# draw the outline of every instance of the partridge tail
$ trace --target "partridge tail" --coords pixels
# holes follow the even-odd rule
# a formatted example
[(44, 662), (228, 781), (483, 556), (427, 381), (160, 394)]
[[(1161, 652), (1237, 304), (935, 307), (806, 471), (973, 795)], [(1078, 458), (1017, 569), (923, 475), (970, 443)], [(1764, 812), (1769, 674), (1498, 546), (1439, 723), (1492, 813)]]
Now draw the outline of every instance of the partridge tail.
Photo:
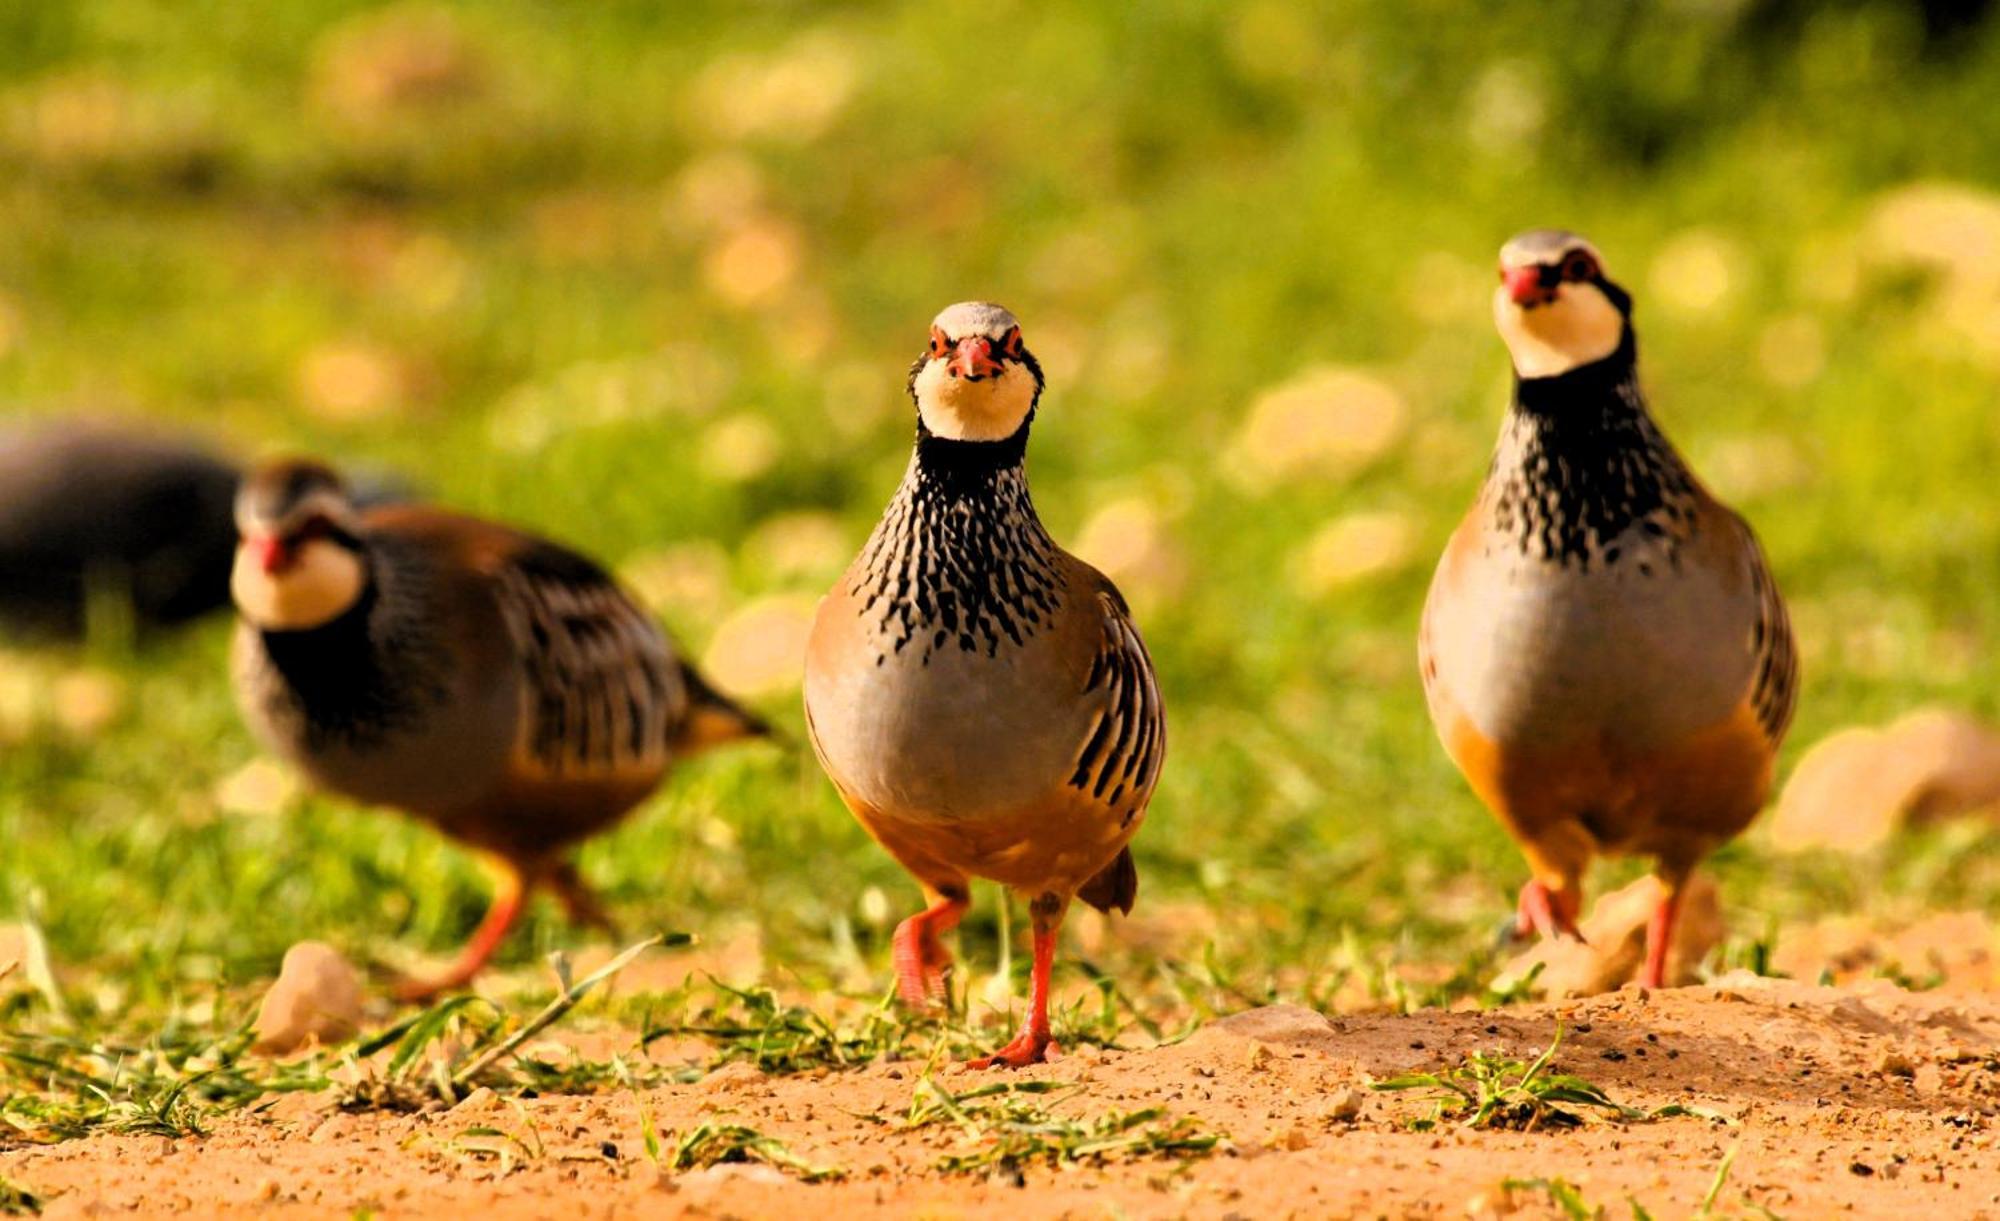
[(688, 712), (675, 737), (675, 747), (679, 753), (691, 754), (733, 741), (749, 738), (771, 739), (783, 743), (783, 736), (763, 718), (718, 692), (692, 667), (683, 665), (683, 676), (689, 695)]
[(1114, 908), (1128, 915), (1135, 901), (1138, 887), (1138, 875), (1130, 849), (1126, 848), (1104, 869), (1085, 883), (1078, 893), (1078, 897), (1099, 911), (1108, 912)]

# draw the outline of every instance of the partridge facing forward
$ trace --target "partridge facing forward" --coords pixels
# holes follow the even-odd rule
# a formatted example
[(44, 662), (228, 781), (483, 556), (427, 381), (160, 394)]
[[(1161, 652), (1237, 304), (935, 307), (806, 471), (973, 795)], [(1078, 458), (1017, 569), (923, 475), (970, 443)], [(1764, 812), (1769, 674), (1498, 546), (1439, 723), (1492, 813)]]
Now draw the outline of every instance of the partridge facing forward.
[(289, 460), (248, 476), (236, 499), (237, 547), (230, 587), (241, 616), (233, 657), (239, 702), (259, 738), (325, 788), (359, 801), (395, 807), (492, 856), (501, 869), (497, 897), (455, 965), (439, 978), (406, 987), (415, 999), (468, 983), (490, 959), (536, 886), (548, 885), (577, 921), (609, 927), (608, 919), (567, 858), (570, 847), (615, 823), (658, 786), (672, 761), (710, 746), (767, 732), (759, 720), (715, 692), (676, 652), (657, 624), (595, 563), (559, 545), (486, 521), (415, 506), (356, 511), (337, 475), (318, 463)]
[(1797, 693), (1796, 660), (1786, 610), (1749, 526), (1703, 487), (1651, 418), (1639, 386), (1630, 296), (1605, 276), (1597, 251), (1578, 235), (1541, 229), (1515, 237), (1502, 249), (1494, 313), (1515, 369), (1513, 398), (1484, 487), (1439, 563), (1422, 618), (1420, 662), (1432, 719), (1451, 758), (1521, 846), (1534, 875), (1519, 901), (1518, 931), (1576, 935), (1582, 876), (1595, 854), (1651, 855), (1667, 889), (1648, 927), (1643, 983), (1661, 986), (1683, 883), (1705, 855), (1746, 828), (1762, 806)]
[(939, 313), (908, 381), (918, 416), (914, 454), (901, 484), (866, 546), (818, 609), (806, 658), (805, 703), (813, 743), (822, 764), (854, 816), (924, 887), (931, 906), (898, 926), (892, 945), (901, 996), (919, 1007), (942, 998), (950, 959), (939, 938), (960, 921), (972, 877), (994, 880), (1029, 898), (1034, 944), (1031, 1010), (1017, 1038), (977, 1067), (1039, 1063), (1050, 1049), (1049, 982), (1057, 931), (1073, 896), (1103, 910), (1130, 911), (1138, 881), (1127, 845), (1142, 821), (1163, 761), (1165, 725), (1151, 663), (1122, 596), (1103, 575), (1061, 549), (1044, 530), (1031, 501), (1022, 462), (1043, 379), (1013, 314), (993, 304), (961, 303)]

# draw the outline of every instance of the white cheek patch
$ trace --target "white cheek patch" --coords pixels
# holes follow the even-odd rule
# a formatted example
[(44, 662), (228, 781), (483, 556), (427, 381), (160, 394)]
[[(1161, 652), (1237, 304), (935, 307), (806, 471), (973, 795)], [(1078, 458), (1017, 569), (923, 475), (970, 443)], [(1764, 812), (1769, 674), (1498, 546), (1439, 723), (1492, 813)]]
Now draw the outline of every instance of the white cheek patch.
[(365, 586), (365, 571), (359, 555), (325, 539), (311, 539), (302, 545), (288, 568), (276, 573), (267, 573), (249, 548), (238, 546), (231, 574), (231, 595), (243, 617), (257, 628), (281, 631), (304, 630), (323, 625), (353, 606)]
[(919, 373), (914, 385), (920, 416), (931, 433), (950, 440), (989, 441), (1006, 439), (1019, 429), (1034, 401), (1034, 377), (1020, 362), (1007, 362), (999, 375), (974, 381), (949, 375), (944, 359), (933, 359)]
[(1504, 286), (1495, 291), (1494, 309), (1497, 328), (1509, 349), (1516, 370), (1522, 378), (1552, 377), (1607, 357), (1617, 349), (1623, 335), (1624, 317), (1602, 291), (1590, 284), (1570, 283), (1562, 285), (1554, 301), (1526, 309), (1513, 303)]

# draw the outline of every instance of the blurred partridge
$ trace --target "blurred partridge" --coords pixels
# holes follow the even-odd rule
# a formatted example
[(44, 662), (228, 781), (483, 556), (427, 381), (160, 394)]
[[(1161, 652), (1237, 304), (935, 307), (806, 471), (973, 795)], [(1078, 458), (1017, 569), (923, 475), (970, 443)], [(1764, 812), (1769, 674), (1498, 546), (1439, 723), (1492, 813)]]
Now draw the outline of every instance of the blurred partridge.
[(658, 786), (673, 761), (710, 746), (767, 732), (759, 720), (709, 688), (656, 625), (597, 564), (564, 547), (498, 524), (417, 506), (356, 511), (339, 477), (314, 461), (268, 465), (246, 479), (236, 501), (237, 547), (230, 587), (241, 616), (233, 664), (240, 703), (258, 737), (326, 790), (414, 815), (495, 859), (501, 878), (490, 909), (454, 966), (439, 978), (407, 984), (404, 995), (416, 999), (468, 983), (491, 958), (537, 886), (550, 887), (575, 921), (608, 927), (609, 920), (567, 857), (573, 845), (613, 825)]
[(31, 634), (80, 635), (98, 598), (122, 599), (136, 626), (173, 626), (226, 605), (233, 540), (230, 505), (238, 484), (238, 471), (196, 442), (162, 431), (106, 421), (17, 425), (0, 434), (0, 623)]
[(1043, 528), (1030, 498), (1022, 462), (1043, 379), (1012, 314), (993, 304), (961, 303), (939, 313), (908, 381), (918, 418), (914, 453), (900, 487), (861, 553), (819, 607), (806, 659), (805, 702), (812, 739), (822, 765), (857, 820), (924, 886), (930, 906), (896, 928), (893, 953), (902, 998), (919, 1007), (944, 998), (950, 957), (939, 939), (965, 912), (970, 878), (995, 880), (1028, 898), (1034, 945), (1030, 1011), (1017, 1038), (976, 1067), (1041, 1062), (1050, 1050), (1049, 987), (1057, 931), (1073, 896), (1101, 910), (1130, 911), (1138, 881), (1127, 845), (1142, 821), (1163, 761), (1165, 724), (1153, 669), (1124, 599), (1105, 576), (1061, 549)]
[[(103, 611), (129, 615), (134, 628), (174, 627), (227, 606), (233, 552), (238, 537), (231, 517), (241, 471), (196, 438), (159, 427), (112, 420), (68, 420), (16, 424), (0, 428), (0, 633), (66, 637), (82, 635)], [(383, 504), (408, 499), (400, 480), (379, 477), (362, 486), (356, 503)]]
[(1682, 890), (1696, 864), (1751, 823), (1769, 791), (1775, 753), (1793, 712), (1798, 672), (1786, 610), (1750, 527), (1702, 485), (1658, 428), (1639, 389), (1630, 296), (1605, 275), (1596, 249), (1577, 235), (1543, 229), (1516, 236), (1501, 252), (1494, 314), (1515, 366), (1514, 392), (1485, 485), (1440, 560), (1421, 620), (1420, 664), (1432, 718), (1450, 757), (1520, 845), (1534, 875), (1520, 896), (1517, 931), (1575, 935), (1583, 873), (1599, 853), (1652, 856), (1665, 887), (1648, 927), (1642, 983), (1661, 986)]

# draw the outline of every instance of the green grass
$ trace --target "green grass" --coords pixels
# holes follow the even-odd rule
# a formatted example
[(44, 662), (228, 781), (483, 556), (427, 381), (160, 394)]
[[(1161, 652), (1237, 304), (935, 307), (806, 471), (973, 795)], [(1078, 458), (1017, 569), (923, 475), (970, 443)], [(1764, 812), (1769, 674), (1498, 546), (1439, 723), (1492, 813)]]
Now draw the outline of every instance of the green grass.
[[(1484, 311), (1497, 243), (1531, 223), (1584, 229), (1639, 299), (1645, 375), (1666, 428), (1757, 524), (1796, 614), (1807, 678), (1787, 764), (1827, 730), (1941, 700), (2000, 717), (1988, 661), (2000, 648), (1997, 359), (1955, 322), (2000, 280), (1994, 249), (1969, 238), (1947, 268), (1899, 256), (1877, 217), (1890, 193), (1928, 178), (1992, 181), (2000, 159), (2000, 36), (1928, 48), (1901, 5), (1856, 3), (1789, 27), (1759, 6), (1494, 5), (1472, 20), (1444, 5), (1157, 4), (735, 6), (295, 3), (251, 18), (227, 5), (86, 0), (0, 11), (0, 403), (22, 416), (120, 411), (203, 430), (250, 454), (291, 447), (411, 471), (442, 501), (543, 529), (637, 573), (673, 569), (663, 616), (696, 651), (748, 599), (821, 593), (872, 523), (907, 453), (903, 370), (939, 305), (973, 295), (1010, 303), (1052, 375), (1030, 456), (1038, 504), (1060, 539), (1121, 501), (1151, 513), (1163, 561), (1123, 578), (1159, 666), (1172, 724), (1170, 760), (1138, 853), (1143, 906), (1184, 931), (1166, 952), (1125, 949), (1114, 930), (1093, 962), (1118, 1038), (1280, 996), (1407, 1005), (1482, 993), (1492, 938), (1524, 867), (1435, 747), (1414, 673), (1413, 639), (1429, 561), (1476, 488), (1501, 405), (1505, 364)], [(0, 655), (0, 920), (37, 912), (75, 1012), (67, 1023), (33, 990), (2, 1000), (7, 1037), (108, 1087), (50, 1126), (196, 1122), (228, 1078), (181, 1084), (176, 1031), (225, 1049), (291, 941), (327, 938), (363, 959), (445, 951), (477, 922), (487, 885), (466, 855), (419, 826), (317, 795), (251, 814), (219, 801), (217, 787), (256, 755), (227, 694), (223, 621), (179, 637)], [(844, 813), (806, 752), (748, 749), (695, 763), (582, 862), (629, 928), (755, 928), (774, 985), (818, 992), (887, 975), (886, 937), (917, 892)], [(1961, 828), (1912, 834), (1876, 858), (1784, 857), (1741, 843), (1714, 862), (1738, 928), (1770, 929), (1816, 913), (1997, 905), (1996, 836)], [(1408, 424), (1379, 458), (1342, 476), (1246, 478), (1222, 459), (1258, 393), (1321, 362), (1367, 370), (1406, 405)], [(1331, 593), (1294, 581), (1296, 555), (1327, 520), (1359, 512), (1395, 514), (1415, 541), (1401, 563)], [(48, 683), (83, 666), (106, 672), (122, 698), (108, 725), (78, 733), (49, 712)], [(991, 969), (1000, 920), (984, 896), (961, 939), (974, 978)], [(518, 965), (578, 938), (547, 910), (505, 952)], [(770, 1056), (842, 1057), (843, 1034), (777, 1030)], [(376, 376), (377, 415), (341, 415), (343, 367)], [(760, 706), (803, 742), (795, 691), (772, 690)], [(840, 546), (787, 550), (799, 513), (830, 529)], [(1689, 276), (1718, 264), (1726, 281), (1712, 303), (1688, 305)]]
[(775, 1167), (808, 1183), (839, 1180), (846, 1177), (846, 1171), (841, 1167), (810, 1164), (792, 1153), (782, 1142), (743, 1125), (706, 1123), (696, 1126), (680, 1136), (659, 1162), (663, 1169), (676, 1173), (728, 1163), (759, 1163)]
[(1560, 1025), (1549, 1046), (1529, 1062), (1493, 1050), (1466, 1053), (1460, 1063), (1437, 1071), (1413, 1071), (1371, 1083), (1371, 1089), (1387, 1092), (1413, 1091), (1434, 1103), (1431, 1115), (1412, 1120), (1412, 1128), (1427, 1131), (1446, 1119), (1470, 1129), (1496, 1128), (1525, 1131), (1577, 1127), (1591, 1115), (1628, 1121), (1641, 1121), (1684, 1116), (1723, 1120), (1717, 1113), (1676, 1103), (1647, 1111), (1617, 1102), (1599, 1086), (1578, 1075), (1561, 1070), (1555, 1061), (1563, 1039)]
[(1157, 1159), (1184, 1163), (1214, 1153), (1227, 1139), (1190, 1118), (1171, 1116), (1163, 1106), (1108, 1111), (1083, 1120), (1060, 1114), (1039, 1100), (1049, 1096), (1059, 1102), (1078, 1095), (1080, 1084), (1047, 1080), (992, 1082), (955, 1093), (942, 1087), (928, 1072), (919, 1080), (906, 1113), (890, 1122), (894, 1130), (908, 1132), (942, 1125), (956, 1128), (960, 1142), (936, 1161), (936, 1168), (944, 1174), (1017, 1175), (1027, 1168), (1090, 1165)]

